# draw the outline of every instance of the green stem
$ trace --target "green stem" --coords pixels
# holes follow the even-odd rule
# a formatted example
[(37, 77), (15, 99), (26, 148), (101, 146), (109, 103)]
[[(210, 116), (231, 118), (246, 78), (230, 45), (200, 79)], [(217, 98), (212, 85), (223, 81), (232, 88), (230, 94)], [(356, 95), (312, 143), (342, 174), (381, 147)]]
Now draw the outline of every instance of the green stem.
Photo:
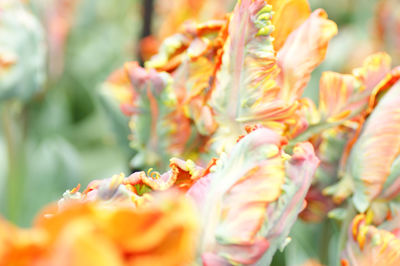
[(20, 223), (21, 207), (21, 202), (23, 194), (24, 170), (24, 160), (23, 143), (18, 125), (19, 120), (17, 115), (18, 113), (16, 102), (10, 102), (5, 103), (2, 114), (2, 120), (4, 136), (6, 141), (8, 162), (8, 171), (6, 189), (6, 211), (8, 218), (15, 223)]
[(321, 247), (321, 256), (320, 254), (321, 262), (325, 265), (327, 265), (329, 258), (329, 240), (331, 237), (331, 230), (330, 221), (327, 219), (325, 219), (322, 223), (322, 228)]
[(337, 121), (339, 122), (334, 122), (330, 123), (326, 122), (322, 122), (314, 125), (312, 125), (305, 131), (295, 138), (289, 141), (288, 145), (284, 148), (287, 153), (290, 153), (295, 145), (298, 143), (303, 142), (308, 140), (315, 135), (316, 135), (327, 129), (335, 127), (341, 124), (343, 122), (341, 121)]
[(348, 204), (346, 212), (346, 216), (341, 225), (341, 226), (337, 247), (336, 254), (335, 258), (337, 258), (337, 262), (336, 265), (340, 265), (340, 256), (346, 245), (348, 229), (349, 229), (350, 224), (356, 213), (355, 208), (354, 208), (352, 203), (348, 201)]

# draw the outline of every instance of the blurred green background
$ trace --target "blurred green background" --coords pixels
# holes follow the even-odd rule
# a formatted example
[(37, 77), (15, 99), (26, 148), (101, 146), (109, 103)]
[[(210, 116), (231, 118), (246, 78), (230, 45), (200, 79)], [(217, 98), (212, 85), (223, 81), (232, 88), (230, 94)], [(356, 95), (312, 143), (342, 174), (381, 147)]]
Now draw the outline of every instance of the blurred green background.
[[(125, 62), (135, 58), (137, 41), (141, 27), (140, 2), (130, 0), (118, 0), (118, 4), (108, 0), (83, 0), (55, 1), (32, 0), (27, 6), (39, 20), (46, 35), (50, 33), (49, 26), (56, 25), (52, 37), (47, 35), (47, 63), (46, 78), (39, 92), (23, 103), (15, 99), (9, 99), (1, 101), (2, 123), (0, 141), (0, 213), (20, 225), (28, 226), (37, 212), (45, 205), (58, 199), (66, 189), (73, 188), (80, 182), (84, 187), (92, 179), (109, 177), (113, 174), (121, 172), (129, 173), (130, 148), (126, 145), (119, 145), (106, 112), (102, 106), (99, 91), (100, 85), (112, 71), (119, 67)], [(8, 187), (6, 180), (8, 173), (7, 130), (11, 131), (11, 136), (20, 148), (17, 159), (21, 163), (17, 166), (23, 175), (18, 186), (20, 199), (16, 207), (18, 211), (9, 210)], [(65, 45), (53, 44), (54, 49), (60, 49), (52, 54), (50, 39), (63, 39), (57, 35), (57, 31), (63, 31), (63, 24), (71, 24), (65, 40)], [(0, 24), (0, 28), (8, 25)]]

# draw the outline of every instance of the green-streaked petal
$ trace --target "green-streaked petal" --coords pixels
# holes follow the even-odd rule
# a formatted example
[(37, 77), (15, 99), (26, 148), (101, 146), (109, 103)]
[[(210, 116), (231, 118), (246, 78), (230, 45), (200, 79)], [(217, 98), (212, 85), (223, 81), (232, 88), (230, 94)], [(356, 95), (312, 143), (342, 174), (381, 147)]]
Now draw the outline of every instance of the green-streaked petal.
[(399, 195), (400, 191), (400, 156), (398, 156), (393, 162), (392, 167), (391, 165), (390, 173), (384, 185), (383, 190), (381, 194), (381, 197), (390, 199)]
[[(144, 69), (133, 63), (126, 66), (132, 86), (135, 91), (136, 96), (132, 105), (135, 107), (131, 118), (130, 126), (132, 133), (132, 147), (136, 149), (137, 153), (132, 161), (134, 167), (143, 169), (151, 167), (156, 167), (162, 171), (167, 169), (170, 158), (174, 156), (185, 156), (194, 150), (198, 146), (189, 144), (192, 139), (192, 126), (190, 121), (186, 116), (183, 109), (177, 102), (176, 94), (171, 86), (172, 80), (171, 76), (167, 73), (163, 72), (158, 72), (153, 69)], [(189, 145), (192, 149), (187, 148)]]
[[(279, 135), (270, 129), (258, 128), (239, 140), (229, 155), (222, 156), (215, 166), (206, 183), (199, 181), (199, 190), (206, 191), (201, 209), (204, 228), (201, 249), (206, 265), (222, 259), (224, 262), (250, 264), (258, 262), (267, 266), (275, 252), (285, 240), (290, 229), (304, 205), (304, 198), (311, 183), (311, 179), (318, 164), (318, 160), (315, 156), (312, 146), (308, 143), (302, 143), (296, 146), (291, 157), (283, 152), (282, 146), (287, 142)], [(197, 183), (191, 188), (191, 192), (196, 190)], [(195, 195), (198, 200), (199, 195)]]
[(355, 190), (353, 199), (357, 209), (361, 212), (365, 211), (371, 201), (379, 195), (391, 171), (392, 164), (398, 156), (400, 151), (400, 83), (398, 82), (383, 96), (365, 124), (362, 132), (351, 152), (347, 166), (347, 170), (354, 180)]
[(391, 266), (400, 265), (400, 240), (392, 233), (383, 229), (379, 229), (371, 225), (366, 225), (366, 219), (364, 215), (359, 215), (354, 218), (350, 228), (346, 247), (342, 255), (342, 265), (354, 266), (359, 265), (368, 265), (372, 266), (385, 265)]
[(273, 111), (283, 103), (274, 101), (279, 91), (274, 80), (277, 76), (279, 71), (276, 65), (275, 54), (273, 47), (271, 34), (273, 30), (273, 26), (271, 22), (271, 16), (267, 16), (268, 14), (272, 15), (271, 7), (263, 1), (259, 0), (254, 1), (248, 0), (243, 0), (238, 3), (230, 19), (228, 31), (228, 36), (223, 49), (222, 64), (220, 69), (216, 76), (215, 87), (212, 93), (211, 101), (211, 105), (220, 117), (224, 119), (234, 121), (238, 120), (242, 121), (256, 119), (256, 117), (274, 115), (268, 111)]

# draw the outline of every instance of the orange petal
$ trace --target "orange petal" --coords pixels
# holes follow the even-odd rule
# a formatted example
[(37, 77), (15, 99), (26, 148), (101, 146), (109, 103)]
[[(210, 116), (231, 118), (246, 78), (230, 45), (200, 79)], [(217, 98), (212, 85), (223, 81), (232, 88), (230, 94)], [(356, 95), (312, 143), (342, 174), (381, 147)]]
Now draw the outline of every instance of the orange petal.
[(358, 112), (368, 102), (369, 96), (368, 92), (364, 95), (358, 93), (362, 88), (362, 84), (354, 76), (341, 74), (328, 71), (322, 74), (320, 82), (320, 99), (319, 108), (322, 117), (321, 119), (325, 121), (335, 122), (337, 120), (341, 120), (351, 115), (353, 110)]
[(276, 51), (279, 51), (283, 46), (288, 36), (304, 22), (309, 16), (311, 12), (309, 5), (307, 0), (268, 0), (268, 3), (272, 6), (274, 13), (272, 19), (272, 23), (275, 27), (275, 31), (271, 34), (274, 38), (274, 47)]
[(123, 257), (119, 249), (119, 247), (112, 243), (112, 241), (99, 232), (95, 222), (89, 219), (75, 219), (78, 217), (71, 217), (71, 221), (66, 221), (55, 242), (49, 249), (49, 254), (40, 260), (40, 265), (47, 266), (55, 265), (66, 266), (96, 265), (103, 266), (124, 266)]
[(278, 82), (281, 88), (280, 98), (290, 103), (299, 98), (302, 94), (304, 88), (310, 79), (310, 75), (314, 68), (321, 63), (325, 56), (329, 40), (337, 33), (337, 27), (335, 23), (327, 19), (327, 15), (325, 11), (321, 9), (316, 9), (311, 15), (302, 25), (290, 34), (281, 50), (277, 54), (278, 64), (281, 70)]
[[(110, 207), (99, 201), (82, 203), (73, 202), (52, 215), (38, 217), (35, 228), (28, 232), (44, 232), (46, 241), (44, 247), (45, 252), (35, 252), (33, 245), (27, 246), (32, 254), (36, 254), (36, 258), (40, 265), (159, 265), (185, 265), (191, 262), (194, 256), (197, 223), (196, 214), (191, 203), (183, 194), (172, 193), (155, 195), (152, 201), (135, 208), (125, 203), (116, 202)], [(32, 244), (32, 236), (26, 234), (24, 241)], [(12, 248), (12, 252), (21, 252), (21, 248)], [(0, 246), (3, 243), (0, 235)], [(0, 223), (0, 232), (2, 232), (2, 227)], [(17, 236), (13, 233), (13, 239)]]

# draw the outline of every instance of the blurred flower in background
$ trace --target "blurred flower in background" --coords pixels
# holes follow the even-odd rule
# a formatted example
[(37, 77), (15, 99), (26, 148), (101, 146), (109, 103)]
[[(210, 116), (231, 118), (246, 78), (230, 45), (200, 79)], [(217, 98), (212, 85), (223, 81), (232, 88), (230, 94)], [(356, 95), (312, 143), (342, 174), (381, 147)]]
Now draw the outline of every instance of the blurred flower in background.
[[(141, 27), (140, 22), (139, 2), (124, 0), (115, 5), (106, 0), (94, 1), (87, 0), (77, 1), (40, 0), (24, 1), (1, 1), (0, 47), (2, 58), (0, 78), (5, 85), (1, 85), (1, 98), (8, 98), (1, 103), (2, 123), (0, 133), (0, 167), (0, 210), (9, 217), (13, 211), (13, 221), (27, 226), (36, 212), (46, 203), (56, 200), (66, 186), (71, 187), (77, 182), (88, 183), (93, 176), (106, 177), (116, 172), (128, 171), (128, 162), (132, 155), (127, 143), (126, 133), (123, 138), (125, 144), (118, 145), (120, 140), (113, 133), (110, 126), (102, 121), (107, 120), (98, 96), (98, 88), (110, 72), (127, 60), (132, 59), (137, 55), (135, 45)], [(15, 100), (15, 96), (22, 97), (23, 101)], [(8, 198), (10, 193), (14, 195), (12, 199)], [(18, 176), (11, 179), (9, 175)]]
[(140, 53), (144, 61), (148, 60), (157, 53), (159, 46), (164, 39), (174, 34), (186, 23), (191, 22), (195, 22), (199, 23), (214, 19), (223, 19), (226, 13), (232, 10), (236, 2), (235, 0), (222, 0), (218, 1), (208, 0), (197, 1), (191, 0), (177, 0), (173, 1), (163, 0), (153, 0), (154, 4), (153, 25), (152, 34), (142, 39), (140, 43)]
[(399, 1), (393, 0), (382, 0), (378, 2), (376, 13), (376, 20), (377, 40), (379, 48), (389, 52), (392, 56), (396, 65), (400, 63), (400, 5)]
[(14, 0), (5, 0), (0, 3), (0, 94), (0, 102), (9, 99), (17, 99), (23, 101), (27, 101), (42, 88), (45, 80), (45, 54), (46, 52), (44, 31), (38, 20), (27, 9), (21, 2)]
[(47, 0), (45, 1), (35, 1), (43, 17), (47, 35), (49, 60), (48, 67), (50, 76), (58, 77), (63, 73), (65, 51), (69, 34), (73, 25), (77, 10), (80, 0), (74, 0), (70, 1), (62, 0)]

